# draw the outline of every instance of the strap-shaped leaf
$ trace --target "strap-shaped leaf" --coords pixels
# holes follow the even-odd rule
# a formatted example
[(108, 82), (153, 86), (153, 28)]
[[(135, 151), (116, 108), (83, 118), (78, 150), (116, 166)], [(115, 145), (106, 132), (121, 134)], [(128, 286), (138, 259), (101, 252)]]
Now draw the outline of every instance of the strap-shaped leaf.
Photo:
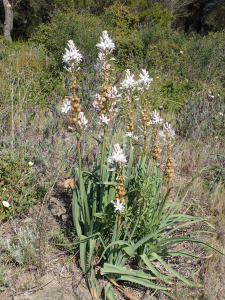
[(128, 281), (139, 284), (140, 285), (148, 287), (154, 289), (156, 289), (164, 291), (170, 290), (170, 288), (165, 287), (155, 284), (149, 280), (132, 276), (130, 275), (120, 275), (122, 276), (118, 276), (117, 280), (121, 280)]
[(155, 277), (148, 275), (150, 274), (146, 274), (143, 272), (138, 271), (140, 270), (128, 270), (123, 267), (111, 264), (105, 263), (103, 268), (101, 268), (101, 274), (103, 275), (116, 274), (123, 275), (127, 275), (136, 277), (146, 279), (156, 279)]
[(191, 286), (200, 287), (203, 285), (196, 284), (193, 282), (189, 280), (180, 274), (166, 263), (160, 256), (155, 253), (151, 253), (151, 256), (156, 259), (168, 270), (173, 274), (179, 279)]

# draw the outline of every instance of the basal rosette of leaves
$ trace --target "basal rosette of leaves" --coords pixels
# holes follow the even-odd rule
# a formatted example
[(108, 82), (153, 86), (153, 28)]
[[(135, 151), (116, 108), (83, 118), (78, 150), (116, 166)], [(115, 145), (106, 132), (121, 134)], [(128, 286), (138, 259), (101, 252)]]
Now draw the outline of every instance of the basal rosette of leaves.
[(193, 138), (198, 138), (202, 139), (207, 138), (210, 136), (214, 136), (219, 135), (223, 136), (225, 132), (225, 106), (223, 102), (218, 95), (213, 96), (210, 92), (206, 94), (196, 95), (192, 95), (185, 103), (185, 104), (181, 109), (177, 111), (176, 122), (178, 129), (180, 135)]
[[(182, 200), (167, 201), (173, 184), (172, 180), (174, 171), (171, 153), (175, 133), (170, 124), (164, 123), (159, 112), (155, 111), (149, 113), (147, 104), (149, 87), (152, 80), (146, 70), (142, 69), (138, 81), (130, 71), (126, 69), (124, 79), (120, 84), (120, 95), (117, 87), (112, 84), (111, 75), (111, 56), (116, 45), (104, 30), (97, 46), (99, 53), (96, 68), (100, 78), (100, 85), (96, 92), (95, 99), (93, 103), (93, 112), (99, 119), (99, 137), (92, 137), (98, 142), (98, 146), (95, 150), (95, 158), (92, 166), (88, 171), (84, 170), (82, 164), (80, 139), (88, 122), (82, 110), (82, 103), (76, 92), (77, 82), (76, 77), (80, 56), (79, 52), (72, 40), (68, 40), (69, 57), (63, 57), (71, 77), (69, 95), (64, 101), (62, 110), (73, 124), (76, 132), (78, 157), (79, 164), (78, 168), (70, 165), (75, 175), (76, 182), (73, 194), (72, 211), (74, 224), (79, 240), (71, 245), (79, 244), (80, 265), (94, 300), (100, 299), (98, 284), (95, 274), (95, 267), (99, 265), (101, 274), (109, 280), (104, 289), (106, 298), (116, 300), (110, 288), (113, 284), (126, 294), (126, 290), (117, 284), (121, 281), (126, 281), (160, 291), (170, 296), (171, 286), (174, 281), (178, 279), (191, 286), (197, 286), (193, 281), (183, 276), (168, 264), (166, 257), (175, 256), (197, 257), (193, 255), (173, 250), (177, 243), (184, 242), (192, 242), (216, 250), (202, 241), (191, 238), (187, 235), (174, 237), (174, 233), (181, 228), (200, 222), (204, 222), (212, 227), (204, 218), (192, 216), (187, 214), (188, 209), (181, 212)], [(121, 101), (126, 115), (126, 125), (124, 125), (124, 138), (121, 142), (116, 134), (117, 124), (111, 125), (120, 109)], [(136, 135), (137, 127), (134, 121), (133, 111), (138, 94), (139, 101), (140, 116), (138, 125), (142, 133), (138, 140)], [(127, 270), (126, 266), (132, 258), (139, 266), (138, 270)], [(166, 164), (160, 165), (160, 154), (162, 150), (166, 156)], [(156, 261), (168, 271), (164, 273), (156, 266)], [(151, 144), (147, 140), (151, 130)], [(160, 149), (164, 144), (164, 150)]]

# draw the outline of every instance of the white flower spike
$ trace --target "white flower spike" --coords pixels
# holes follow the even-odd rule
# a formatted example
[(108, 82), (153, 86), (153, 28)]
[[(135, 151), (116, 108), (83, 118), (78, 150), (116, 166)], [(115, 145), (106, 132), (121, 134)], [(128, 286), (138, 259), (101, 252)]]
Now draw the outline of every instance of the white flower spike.
[(82, 56), (79, 52), (79, 51), (76, 47), (73, 41), (74, 40), (69, 40), (68, 43), (69, 50), (65, 48), (66, 52), (63, 56), (63, 62), (65, 62), (69, 64), (69, 69), (66, 70), (71, 71), (80, 63), (81, 59), (82, 61)]
[(115, 44), (113, 43), (112, 39), (108, 37), (108, 35), (107, 31), (103, 31), (102, 36), (100, 38), (100, 43), (97, 43), (96, 46), (99, 50), (100, 51), (104, 53), (106, 54), (104, 55), (107, 55), (111, 53), (115, 48)]

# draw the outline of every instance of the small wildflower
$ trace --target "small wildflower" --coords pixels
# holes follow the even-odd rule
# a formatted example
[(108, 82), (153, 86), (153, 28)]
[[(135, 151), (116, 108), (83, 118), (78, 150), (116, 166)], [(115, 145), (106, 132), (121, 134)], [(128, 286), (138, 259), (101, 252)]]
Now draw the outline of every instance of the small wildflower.
[(148, 89), (150, 84), (153, 80), (153, 78), (149, 78), (149, 76), (148, 71), (147, 71), (144, 69), (142, 69), (141, 73), (139, 75), (140, 78), (137, 83), (142, 86), (141, 87), (137, 89), (143, 90), (147, 90)]
[(88, 121), (85, 116), (83, 112), (79, 112), (78, 117), (78, 124), (81, 131), (83, 131), (86, 126), (88, 122)]
[(138, 136), (133, 136), (133, 140), (137, 142), (139, 138)]
[[(152, 119), (152, 122), (154, 124), (158, 124), (162, 123), (163, 119), (162, 118), (161, 119), (159, 114), (156, 110), (151, 113), (153, 121)], [(151, 125), (151, 122), (149, 122), (150, 123)]]
[(64, 99), (63, 103), (63, 107), (61, 109), (61, 113), (64, 114), (65, 114), (72, 108), (71, 105), (70, 101), (68, 99)]
[(171, 124), (165, 123), (163, 126), (163, 131), (160, 131), (159, 134), (165, 141), (166, 142), (169, 144), (171, 144), (171, 142), (175, 135), (175, 131), (171, 128)]
[(123, 163), (126, 163), (127, 161), (124, 154), (122, 154), (122, 149), (121, 149), (119, 144), (114, 144), (114, 149), (111, 156), (108, 159), (108, 163), (111, 164), (118, 163), (119, 167), (121, 167)]
[(101, 123), (104, 124), (108, 125), (108, 124), (110, 120), (111, 119), (109, 119), (104, 115), (103, 114), (99, 117), (101, 122), (100, 125)]
[(114, 206), (114, 208), (120, 212), (121, 214), (122, 212), (123, 211), (125, 207), (124, 208), (125, 204), (123, 203), (121, 203), (119, 199), (115, 201), (111, 201), (111, 202)]
[(127, 132), (126, 135), (127, 137), (132, 138), (133, 136), (133, 132)]
[(131, 70), (127, 69), (125, 71), (125, 77), (124, 81), (121, 82), (121, 89), (126, 90), (131, 90), (135, 88), (137, 83), (136, 82), (134, 79), (134, 74), (132, 75), (131, 76), (130, 71)]
[(33, 162), (29, 161), (28, 164), (29, 166), (33, 166), (35, 164)]
[(2, 201), (3, 206), (8, 208), (10, 206), (9, 202), (6, 201)]

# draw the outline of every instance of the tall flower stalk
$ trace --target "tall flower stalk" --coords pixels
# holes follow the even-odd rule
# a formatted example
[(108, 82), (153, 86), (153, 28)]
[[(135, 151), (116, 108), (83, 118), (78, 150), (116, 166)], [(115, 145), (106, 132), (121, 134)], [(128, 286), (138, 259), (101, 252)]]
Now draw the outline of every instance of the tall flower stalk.
[(142, 158), (141, 160), (143, 161), (147, 145), (147, 129), (150, 125), (149, 120), (149, 114), (147, 108), (148, 101), (147, 96), (150, 84), (153, 80), (153, 78), (149, 78), (149, 72), (144, 69), (142, 69), (140, 74), (139, 75), (138, 85), (138, 90), (140, 90), (141, 94), (141, 104), (142, 112), (141, 110), (142, 117), (141, 119), (143, 131), (144, 141), (144, 145), (142, 154)]
[[(75, 244), (79, 244), (80, 264), (94, 300), (99, 300), (98, 282), (96, 280), (93, 261), (99, 255), (99, 262), (104, 260), (104, 266), (100, 265), (100, 272), (109, 280), (104, 289), (106, 298), (116, 300), (110, 288), (112, 284), (118, 287), (117, 281), (127, 281), (153, 289), (157, 289), (168, 295), (171, 289), (169, 286), (175, 277), (192, 286), (194, 283), (174, 270), (163, 257), (174, 255), (171, 251), (176, 243), (186, 241), (198, 243), (213, 248), (200, 241), (184, 237), (173, 237), (174, 231), (199, 221), (204, 222), (204, 218), (193, 217), (179, 212), (180, 202), (167, 203), (171, 187), (170, 182), (173, 176), (171, 152), (172, 144), (175, 133), (170, 124), (164, 123), (162, 132), (160, 130), (163, 121), (160, 115), (156, 110), (150, 113), (147, 110), (149, 86), (152, 80), (145, 69), (141, 70), (140, 78), (137, 82), (129, 70), (125, 70), (125, 77), (121, 84), (122, 93), (127, 106), (127, 129), (126, 136), (130, 138), (129, 155), (125, 154), (125, 147), (121, 148), (119, 143), (113, 145), (113, 136), (109, 148), (106, 148), (106, 137), (108, 126), (117, 112), (117, 99), (121, 97), (115, 86), (111, 86), (110, 79), (110, 56), (115, 46), (105, 30), (96, 46), (100, 50), (95, 68), (100, 77), (101, 84), (95, 96), (93, 107), (94, 112), (98, 114), (100, 129), (99, 139), (101, 144), (101, 160), (94, 170), (84, 172), (81, 168), (80, 138), (84, 131), (88, 122), (80, 107), (80, 100), (76, 92), (76, 73), (81, 57), (73, 42), (69, 41), (63, 60), (68, 64), (67, 70), (71, 74), (72, 82), (69, 94), (63, 103), (62, 113), (66, 113), (75, 126), (77, 139), (79, 170), (75, 169), (75, 175), (78, 179), (74, 187), (72, 208), (74, 225), (79, 239)], [(144, 141), (144, 146), (135, 166), (132, 142), (134, 131), (133, 109), (134, 93), (137, 88), (141, 91), (141, 118)], [(166, 145), (167, 157), (166, 165), (163, 171), (164, 176), (160, 179), (157, 160), (160, 154), (158, 135), (162, 138)], [(148, 162), (147, 149), (147, 130), (151, 125), (153, 129), (152, 156)], [(133, 258), (140, 264), (145, 264), (145, 270), (127, 270), (124, 266)], [(152, 261), (159, 263), (170, 272), (157, 271)], [(160, 285), (156, 279), (158, 278), (167, 285)], [(183, 253), (175, 252), (175, 255), (189, 255)], [(163, 187), (166, 178), (167, 188)], [(101, 250), (96, 246), (101, 244)], [(94, 160), (97, 161), (97, 153)]]

